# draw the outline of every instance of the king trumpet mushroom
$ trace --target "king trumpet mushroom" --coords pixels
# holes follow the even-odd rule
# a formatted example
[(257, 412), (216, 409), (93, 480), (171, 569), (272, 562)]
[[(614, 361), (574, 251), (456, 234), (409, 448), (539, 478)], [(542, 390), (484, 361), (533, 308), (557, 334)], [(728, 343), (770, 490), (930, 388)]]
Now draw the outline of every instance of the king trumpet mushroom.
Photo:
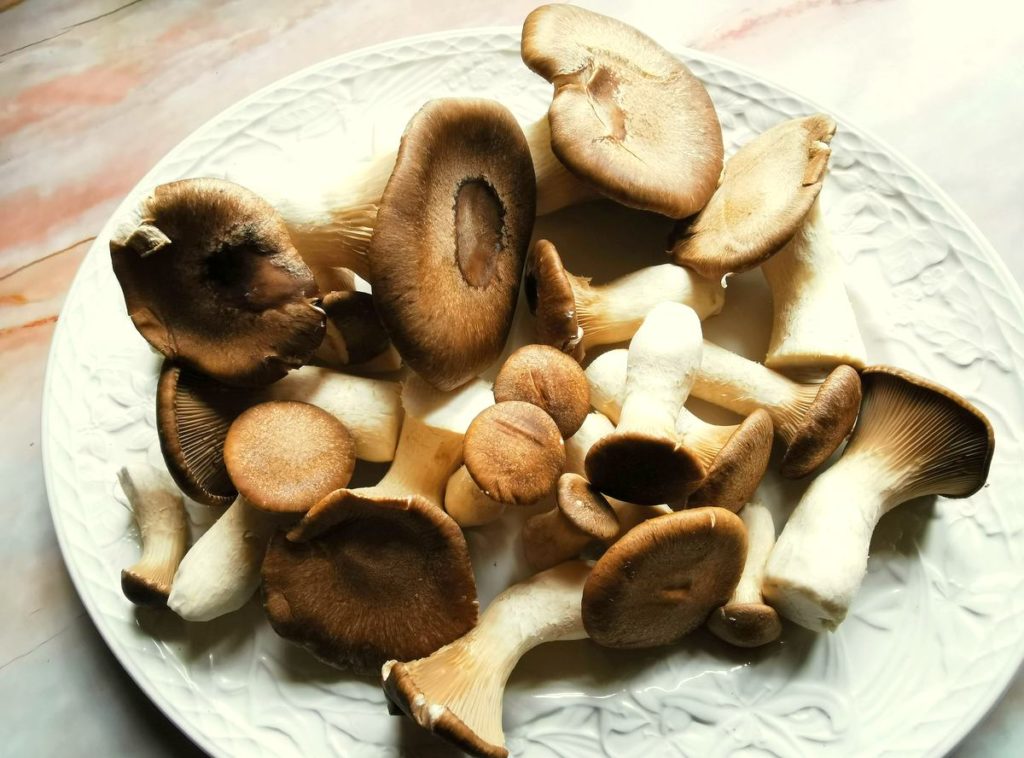
[(591, 486), (583, 476), (567, 472), (559, 478), (557, 488), (557, 504), (555, 508), (533, 516), (523, 525), (522, 540), (527, 563), (536, 571), (548, 569), (580, 553), (593, 542), (610, 543), (620, 533), (620, 525), (615, 511), (604, 497)]
[[(781, 468), (782, 474), (789, 478), (799, 478), (813, 472), (836, 450), (852, 429), (860, 407), (861, 391), (859, 375), (850, 366), (840, 366), (834, 369), (821, 384), (803, 384), (705, 340), (703, 346), (700, 369), (697, 373), (691, 393), (695, 397), (741, 415), (749, 415), (760, 409), (767, 411), (785, 448)], [(614, 415), (625, 379), (627, 351), (620, 349), (606, 352), (594, 360), (586, 370), (594, 407)]]
[(121, 584), (124, 595), (137, 606), (162, 606), (166, 604), (174, 575), (186, 551), (189, 533), (183, 498), (171, 478), (161, 471), (146, 464), (133, 464), (121, 468), (117, 474), (119, 482), (134, 515), (142, 542), (142, 555), (138, 562), (121, 572)]
[[(381, 670), (384, 691), (389, 701), (423, 728), (438, 735), (473, 755), (500, 758), (508, 757), (502, 726), (502, 702), (508, 677), (522, 656), (538, 645), (549, 642), (580, 639), (586, 637), (581, 616), (581, 594), (590, 569), (583, 561), (570, 561), (545, 571), (507, 589), (498, 595), (482, 615), (478, 625), (464, 636), (423, 658), (408, 661), (388, 660)], [(414, 611), (409, 621), (416, 622)]]
[(861, 375), (864, 395), (859, 420), (841, 458), (809, 487), (786, 524), (768, 560), (763, 589), (766, 599), (783, 616), (813, 631), (835, 630), (844, 619), (866, 573), (871, 534), (883, 514), (908, 500), (931, 495), (959, 498), (970, 496), (985, 484), (994, 448), (993, 429), (985, 416), (966, 400), (947, 389), (900, 369), (879, 366), (865, 369)]
[(495, 379), (493, 391), (496, 403), (515, 400), (531, 403), (546, 412), (555, 422), (563, 438), (571, 437), (579, 428), (590, 410), (589, 388), (583, 370), (577, 362), (557, 349), (546, 345), (532, 344), (518, 349), (505, 361)]
[(709, 279), (680, 266), (668, 264), (646, 267), (602, 285), (593, 285), (589, 278), (576, 276), (565, 269), (556, 247), (548, 240), (537, 240), (528, 261), (524, 283), (529, 309), (536, 316), (535, 326), (537, 342), (555, 347), (581, 361), (589, 348), (629, 340), (653, 307), (662, 302), (675, 302), (690, 306), (702, 320), (720, 312), (724, 304), (725, 291), (718, 279)]
[(326, 294), (320, 302), (326, 316), (326, 331), (323, 341), (312, 357), (312, 361), (328, 367), (372, 373), (397, 371), (401, 366), (401, 358), (392, 344), (377, 314), (371, 294), (357, 291), (334, 291)]
[(462, 528), (480, 526), (493, 522), (503, 515), (506, 505), (491, 498), (474, 482), (465, 465), (461, 465), (450, 477), (445, 487), (444, 502), (444, 509)]
[(207, 621), (240, 608), (253, 594), (260, 582), (260, 564), (273, 532), (290, 518), (307, 510), (326, 494), (347, 484), (355, 466), (354, 444), (348, 431), (333, 415), (306, 403), (277, 401), (259, 404), (243, 412), (231, 425), (224, 444), (224, 458), (230, 479), (239, 492), (237, 499), (190, 549), (176, 571), (167, 605), (182, 618), (193, 621)]

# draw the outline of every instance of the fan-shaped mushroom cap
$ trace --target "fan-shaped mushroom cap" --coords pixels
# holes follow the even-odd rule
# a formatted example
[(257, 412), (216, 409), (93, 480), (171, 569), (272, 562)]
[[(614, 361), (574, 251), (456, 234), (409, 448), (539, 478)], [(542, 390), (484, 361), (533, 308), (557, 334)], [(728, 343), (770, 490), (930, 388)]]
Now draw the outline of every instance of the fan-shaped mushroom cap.
[(715, 279), (755, 267), (777, 252), (796, 233), (820, 191), (830, 153), (829, 144), (836, 130), (836, 122), (826, 115), (818, 114), (780, 123), (745, 145), (726, 162), (718, 188), (706, 206), (675, 243), (672, 252), (675, 262)]
[(476, 624), (478, 613), (475, 583), (466, 543), (458, 525), (441, 510), (418, 497), (365, 500), (354, 490), (341, 490), (329, 495), (316, 506), (330, 526), (299, 544), (278, 533), (269, 546), (262, 567), (264, 608), (276, 633), (309, 649), (316, 657), (332, 665), (367, 675), (377, 673), (384, 662), (397, 657), (408, 660), (422, 657), (465, 634)]
[(528, 259), (524, 283), (527, 301), (530, 310), (536, 317), (536, 338), (539, 343), (553, 346), (579, 360), (585, 355), (582, 343), (583, 333), (578, 322), (575, 297), (569, 274), (565, 269), (556, 247), (547, 240), (537, 240)]
[(276, 211), (256, 194), (229, 182), (213, 179), (189, 179), (161, 185), (139, 202), (131, 220), (124, 222), (110, 239), (111, 260), (133, 323), (148, 343), (167, 357), (228, 384), (255, 385), (270, 383), (304, 362), (320, 344), (324, 331), (324, 314), (315, 306), (316, 286), (313, 276), (293, 247), (285, 227)]
[(620, 532), (620, 523), (615, 511), (605, 498), (583, 477), (574, 473), (565, 473), (559, 478), (557, 488), (557, 508), (532, 516), (523, 526), (522, 539), (525, 556), (528, 563), (534, 570), (541, 571), (552, 567), (579, 553), (593, 542), (610, 543)]
[(711, 196), (721, 172), (723, 153), (721, 128), (710, 97), (701, 83), (684, 64), (647, 36), (620, 21), (577, 7), (558, 4), (539, 7), (525, 19), (522, 36), (522, 58), (529, 68), (556, 86), (549, 112), (552, 150), (571, 172), (617, 202), (677, 218), (688, 216), (702, 208)]
[[(717, 506), (736, 512), (752, 497), (768, 466), (773, 438), (773, 425), (769, 414), (763, 409), (756, 410), (738, 425), (722, 426), (707, 424), (684, 409), (676, 423), (684, 445), (692, 445), (706, 466), (707, 474), (700, 486), (687, 497), (687, 507)], [(697, 423), (680, 423), (684, 416)]]
[(592, 640), (607, 647), (630, 648), (654, 647), (675, 642), (703, 623), (712, 610), (726, 603), (739, 581), (747, 550), (746, 531), (739, 517), (721, 508), (697, 508), (663, 516), (640, 523), (617, 542), (597, 561), (584, 588), (582, 607), (584, 626)]
[(428, 102), (407, 125), (393, 172), (382, 197), (370, 249), (374, 299), (385, 326), (405, 363), (439, 389), (454, 389), (479, 373), (499, 356), (510, 328), (535, 214), (535, 177), (527, 142), (516, 120), (508, 110), (494, 101), (445, 99)]
[(304, 513), (326, 493), (348, 485), (355, 465), (355, 445), (346, 427), (332, 415), (310, 404), (290, 401), (271, 401), (254, 406), (244, 412), (232, 423), (224, 443), (224, 461), (232, 482), (244, 498), (257, 509), (282, 513)]
[(487, 408), (476, 417), (466, 432), (463, 451), (466, 467), (474, 481), (484, 493), (498, 502), (523, 505), (535, 503), (553, 490), (565, 464), (564, 446), (558, 427), (549, 415), (535, 405), (519, 401), (506, 401)]
[(582, 367), (568, 355), (551, 346), (532, 344), (520, 348), (508, 358), (495, 379), (493, 391), (496, 403), (515, 400), (533, 404), (545, 411), (555, 421), (564, 439), (572, 436), (583, 422), (590, 408), (589, 387)]
[[(365, 363), (385, 353), (391, 346), (389, 337), (377, 314), (371, 294), (357, 291), (337, 291), (324, 294), (321, 305), (326, 315), (326, 331), (323, 342), (316, 352), (316, 359), (328, 365), (356, 365)], [(389, 368), (393, 370), (399, 367), (397, 363)]]
[(841, 365), (832, 370), (821, 385), (816, 388), (814, 398), (798, 421), (785, 431), (787, 446), (782, 459), (781, 473), (788, 478), (800, 478), (816, 470), (838, 448), (853, 426), (859, 412), (861, 396), (861, 379), (856, 370), (849, 366)]

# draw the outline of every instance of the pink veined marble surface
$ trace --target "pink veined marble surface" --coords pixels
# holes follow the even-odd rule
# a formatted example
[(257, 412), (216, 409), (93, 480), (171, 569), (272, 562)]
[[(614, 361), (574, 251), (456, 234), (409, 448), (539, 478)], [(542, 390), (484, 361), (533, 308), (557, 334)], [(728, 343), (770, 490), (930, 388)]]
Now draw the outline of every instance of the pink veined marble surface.
[[(536, 2), (483, 0), (438, 3), (301, 0), (270, 2), (171, 0), (0, 0), (0, 448), (0, 480), (6, 487), (2, 509), (8, 527), (0, 534), (0, 589), (5, 617), (0, 629), (0, 715), (6, 755), (191, 755), (199, 752), (139, 691), (106, 648), (83, 609), (65, 572), (48, 513), (39, 448), (41, 389), (49, 341), (66, 291), (88, 246), (122, 197), (160, 157), (201, 124), (240, 98), (302, 67), (367, 45), (443, 29), (519, 24)], [(1024, 169), (1018, 137), (1024, 126), (1024, 19), (1017, 3), (991, 0), (772, 0), (764, 2), (678, 0), (674, 2), (582, 2), (585, 6), (617, 16), (649, 32), (669, 47), (688, 46), (720, 55), (820, 102), (879, 135), (932, 177), (969, 215), (1007, 261), (1018, 283), (1024, 279), (1024, 215), (1019, 211)], [(1019, 755), (1024, 739), (1024, 680), (1019, 674), (1004, 698), (955, 751), (957, 755)]]

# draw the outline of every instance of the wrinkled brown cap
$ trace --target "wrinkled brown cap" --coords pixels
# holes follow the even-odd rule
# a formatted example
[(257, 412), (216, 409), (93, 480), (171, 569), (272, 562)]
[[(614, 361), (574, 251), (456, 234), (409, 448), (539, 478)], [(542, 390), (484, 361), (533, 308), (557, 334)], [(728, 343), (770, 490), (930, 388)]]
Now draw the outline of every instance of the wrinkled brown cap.
[(717, 452), (707, 466), (707, 476), (687, 500), (687, 507), (716, 506), (736, 512), (749, 501), (763, 478), (769, 462), (773, 438), (773, 425), (769, 414), (760, 408), (745, 418), (734, 430), (724, 445)]
[(140, 222), (117, 230), (110, 242), (111, 258), (131, 319), (145, 340), (169, 359), (231, 385), (257, 385), (271, 382), (304, 363), (319, 344), (324, 332), (324, 314), (315, 306), (316, 286), (312, 274), (297, 253), (277, 212), (259, 196), (231, 182), (213, 179), (189, 179), (161, 185), (140, 202)]
[(329, 292), (323, 298), (321, 304), (327, 318), (327, 330), (324, 338), (325, 348), (332, 342), (336, 345), (334, 352), (345, 355), (347, 364), (361, 364), (374, 358), (386, 350), (390, 344), (390, 339), (377, 314), (372, 294), (356, 291)]
[(830, 155), (829, 144), (836, 130), (836, 122), (826, 115), (818, 114), (778, 124), (745, 145), (726, 162), (719, 186), (705, 208), (688, 226), (672, 248), (674, 261), (713, 279), (753, 268), (780, 250), (796, 232), (820, 191)]
[(586, 376), (580, 364), (554, 347), (534, 344), (521, 347), (508, 358), (495, 379), (493, 390), (496, 402), (516, 400), (536, 405), (550, 415), (564, 438), (570, 437), (579, 429), (590, 409), (590, 394)]
[(616, 432), (597, 441), (591, 448), (585, 460), (586, 476), (603, 494), (640, 505), (654, 505), (670, 502), (680, 502), (702, 482), (706, 475), (705, 467), (695, 452), (674, 439), (638, 432), (621, 433)]
[(728, 601), (741, 576), (747, 548), (745, 527), (739, 517), (721, 508), (701, 508), (676, 512), (640, 523), (617, 542), (597, 561), (584, 588), (582, 603), (583, 622), (588, 634), (599, 645), (620, 648), (644, 648), (674, 643), (704, 622), (711, 612)]
[(159, 376), (156, 399), (156, 418), (159, 441), (167, 468), (178, 487), (190, 498), (200, 503), (213, 506), (228, 506), (236, 498), (237, 492), (228, 475), (223, 458), (224, 441), (231, 424), (240, 413), (254, 401), (254, 393), (225, 385), (165, 360)]
[(426, 656), (469, 631), (476, 624), (478, 613), (475, 583), (466, 542), (459, 527), (444, 512), (418, 497), (365, 500), (357, 490), (337, 490), (315, 506), (328, 526), (316, 536), (298, 544), (280, 533), (272, 540), (262, 566), (264, 608), (276, 633), (309, 649), (321, 661), (365, 675), (378, 675), (384, 662), (391, 659), (412, 660)]
[(570, 355), (579, 361), (583, 359), (582, 332), (578, 324), (575, 297), (570, 280), (555, 246), (547, 240), (537, 240), (528, 259), (524, 282), (526, 298), (531, 313), (535, 315), (535, 338), (538, 343), (552, 346)]
[(787, 443), (781, 466), (781, 473), (788, 478), (800, 478), (811, 473), (827, 460), (849, 434), (857, 418), (861, 401), (861, 383), (859, 374), (852, 367), (844, 365), (834, 368), (816, 391), (814, 398), (799, 422), (791, 428), (779, 428), (780, 436)]
[(440, 390), (454, 389), (486, 369), (500, 354), (510, 328), (534, 219), (536, 189), (532, 160), (521, 128), (508, 110), (492, 100), (446, 99), (430, 101), (410, 120), (401, 143), (395, 167), (383, 194), (369, 251), (375, 303), (396, 348), (411, 368)]
[(304, 513), (328, 493), (348, 484), (355, 466), (355, 444), (348, 430), (337, 418), (313, 405), (294, 401), (270, 401), (249, 408), (232, 423), (224, 443), (224, 460), (231, 480), (239, 492), (256, 509), (282, 513)]
[(466, 467), (477, 486), (492, 499), (507, 504), (528, 505), (538, 501), (554, 489), (565, 465), (565, 453), (561, 435), (552, 417), (536, 406), (522, 401), (505, 401), (486, 408), (471, 423), (464, 438), (463, 453)]
[(720, 124), (706, 89), (684, 64), (643, 33), (615, 19), (569, 5), (548, 5), (535, 9), (524, 22), (521, 55), (527, 67), (554, 84), (555, 90), (549, 113), (552, 151), (572, 173), (619, 203), (677, 218), (689, 216), (702, 208), (713, 193), (722, 168), (723, 150)]
[(709, 629), (719, 638), (737, 647), (750, 648), (765, 645), (777, 639), (781, 633), (781, 621), (775, 609), (763, 603), (730, 603), (712, 612), (707, 621)]

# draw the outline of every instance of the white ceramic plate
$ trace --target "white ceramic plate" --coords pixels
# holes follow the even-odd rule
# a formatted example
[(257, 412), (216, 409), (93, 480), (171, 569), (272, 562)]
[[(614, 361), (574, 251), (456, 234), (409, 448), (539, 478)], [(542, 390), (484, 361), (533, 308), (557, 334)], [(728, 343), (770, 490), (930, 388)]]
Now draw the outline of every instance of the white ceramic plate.
[[(777, 754), (781, 755), (940, 754), (953, 746), (981, 717), (1011, 678), (1024, 652), (1024, 471), (1020, 437), (1024, 415), (1024, 310), (1020, 291), (990, 246), (940, 191), (880, 143), (841, 120), (822, 203), (848, 267), (848, 284), (873, 362), (893, 363), (959, 390), (988, 414), (996, 430), (997, 445), (989, 486), (970, 499), (911, 503), (884, 519), (875, 536), (869, 575), (848, 620), (837, 634), (816, 636), (788, 627), (780, 642), (758, 652), (737, 652), (699, 631), (679, 647), (624, 655), (583, 642), (548, 645), (529, 655), (514, 675), (505, 702), (505, 722), (512, 754), (533, 756)], [(45, 390), (44, 456), (52, 513), (69, 571), (95, 623), (122, 664), (151, 698), (196, 742), (215, 755), (451, 755), (451, 751), (386, 711), (379, 686), (332, 671), (274, 635), (255, 604), (210, 624), (187, 625), (167, 613), (136, 611), (119, 592), (119, 570), (137, 559), (137, 535), (115, 485), (115, 470), (128, 460), (145, 459), (162, 466), (154, 423), (154, 396), (158, 362), (130, 324), (108, 259), (108, 226), (93, 245), (72, 287), (55, 335)], [(377, 149), (393, 148), (408, 117), (430, 97), (466, 95), (498, 98), (526, 122), (545, 113), (551, 87), (521, 65), (517, 31), (487, 30), (443, 34), (403, 41), (347, 55), (297, 73), (230, 108), (177, 147), (148, 174), (135, 192), (178, 178), (209, 175), (256, 180), (289, 175), (307, 164), (338, 172)], [(538, 223), (538, 232), (559, 242), (571, 271), (602, 277), (660, 260), (668, 222), (602, 204), (568, 211)], [(683, 56), (708, 87), (720, 113), (728, 151), (782, 119), (821, 109), (723, 61), (688, 51)], [(707, 333), (756, 359), (767, 344), (768, 300), (759, 272), (732, 280), (725, 314), (707, 323)], [(481, 529), (470, 535), (484, 603), (523, 570), (516, 561), (514, 524)], [(791, 508), (801, 487), (767, 480), (762, 493), (779, 519)]]

